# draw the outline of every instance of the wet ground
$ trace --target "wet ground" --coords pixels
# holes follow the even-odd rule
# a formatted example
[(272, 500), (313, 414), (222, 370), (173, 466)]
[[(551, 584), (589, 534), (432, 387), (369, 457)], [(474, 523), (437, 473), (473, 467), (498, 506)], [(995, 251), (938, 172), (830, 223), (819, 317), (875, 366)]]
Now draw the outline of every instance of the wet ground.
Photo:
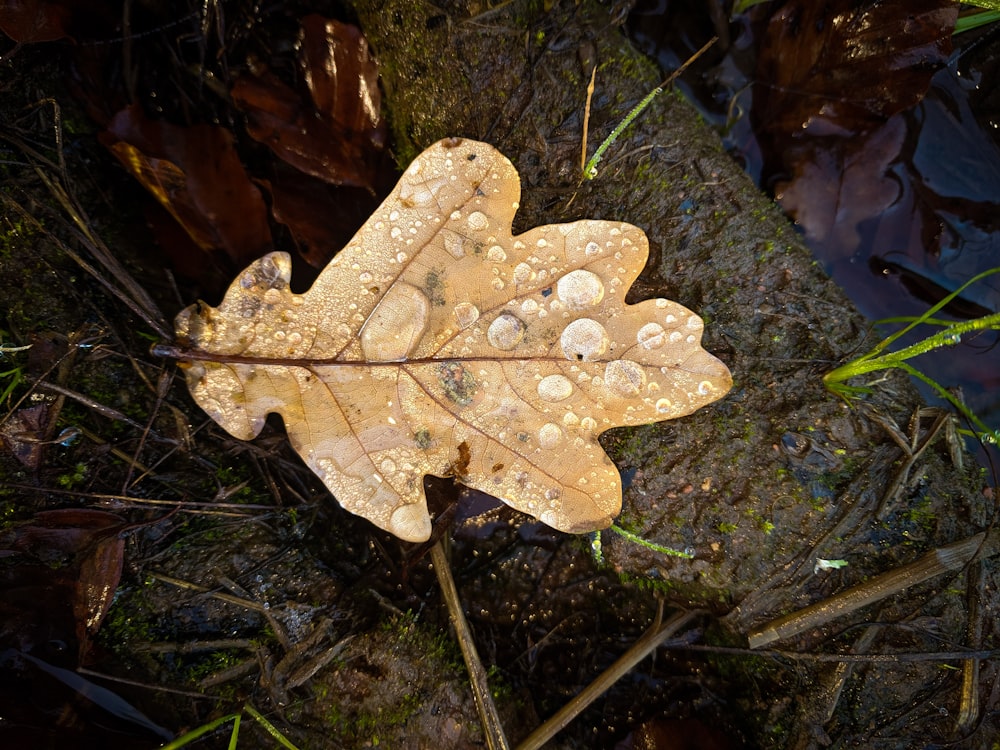
[[(336, 194), (302, 179), (322, 205), (305, 218), (273, 214), (278, 189), (263, 203), (270, 242), (293, 251), (331, 243), (314, 216), (378, 194), (394, 161), (445, 135), (475, 136), (498, 144), (523, 174), (522, 227), (589, 216), (632, 221), (648, 231), (654, 254), (631, 299), (667, 295), (706, 316), (706, 346), (730, 365), (737, 381), (730, 398), (683, 421), (612, 432), (602, 441), (627, 481), (622, 526), (637, 537), (564, 535), (446, 481), (428, 481), (428, 494), (507, 734), (515, 744), (623, 654), (652, 624), (658, 605), (697, 612), (690, 624), (585, 711), (552, 747), (670, 747), (679, 737), (704, 747), (908, 747), (915, 742), (984, 747), (994, 734), (994, 566), (967, 556), (941, 574), (856, 611), (841, 605), (765, 650), (747, 648), (777, 619), (991, 527), (993, 509), (988, 480), (950, 449), (948, 419), (922, 406), (904, 377), (890, 377), (864, 402), (849, 406), (823, 389), (821, 374), (874, 339), (855, 310), (681, 100), (665, 94), (602, 165), (600, 179), (581, 187), (578, 166), (585, 91), (594, 60), (602, 62), (589, 125), (596, 141), (661, 78), (630, 49), (603, 9), (586, 3), (483, 9), (362, 3), (354, 17), (377, 52), (391, 133), (386, 161), (374, 160), (367, 185)], [(261, 61), (294, 90), (300, 20), (311, 8), (235, 6), (210, 19), (146, 9), (129, 19), (132, 35), (121, 35), (120, 9), (108, 12), (112, 31), (69, 29), (101, 44), (7, 45), (0, 296), (9, 301), (2, 322), (4, 351), (3, 410), (0, 662), (5, 710), (0, 735), (10, 746), (148, 747), (251, 705), (299, 747), (482, 747), (482, 731), (425, 548), (402, 543), (342, 510), (292, 452), (276, 419), (250, 444), (226, 436), (192, 404), (172, 363), (149, 356), (149, 343), (170, 334), (167, 318), (200, 296), (213, 300), (239, 263), (220, 241), (207, 252), (192, 212), (173, 230), (132, 174), (177, 200), (176, 174), (140, 149), (117, 148), (107, 125), (131, 93), (144, 92), (144, 118), (180, 129), (211, 123), (230, 133), (251, 186), (276, 185), (289, 174), (250, 134), (226, 93), (235, 81)], [(246, 715), (239, 746), (271, 743), (261, 724)], [(81, 73), (77, 47), (99, 52), (100, 77)], [(228, 743), (228, 725), (191, 745), (212, 748)], [(286, 102), (286, 90), (272, 84), (266, 102)], [(675, 557), (642, 541), (686, 551), (694, 558)], [(195, 151), (194, 164), (229, 147)], [(116, 95), (86, 93), (109, 84)]]
[[(864, 315), (873, 320), (917, 316), (980, 273), (997, 266), (1000, 166), (996, 91), (988, 83), (997, 65), (997, 24), (942, 38), (936, 48), (926, 25), (894, 50), (880, 41), (892, 37), (893, 18), (918, 17), (926, 24), (933, 13), (948, 12), (946, 3), (924, 3), (919, 10), (910, 5), (883, 2), (867, 13), (865, 38), (842, 9), (787, 3), (784, 21), (768, 25), (771, 9), (759, 8), (725, 21), (725, 9), (719, 4), (641, 2), (634, 7), (627, 26), (641, 49), (671, 70), (716, 33), (722, 37), (703, 60), (696, 62), (681, 84), (720, 132), (730, 152), (794, 219), (818, 260)], [(988, 331), (915, 361), (920, 370), (949, 389), (959, 389), (967, 404), (994, 430), (1000, 423), (1000, 352), (995, 331)], [(962, 320), (996, 313), (1000, 306), (1000, 284), (994, 276), (969, 287), (945, 309), (947, 320)], [(841, 29), (827, 34), (781, 34), (799, 13), (798, 24)], [(844, 39), (860, 39), (849, 64)], [(911, 76), (906, 60), (920, 61), (923, 70)], [(929, 334), (925, 332), (907, 339), (907, 344)], [(887, 333), (896, 328), (889, 323), (879, 329)]]

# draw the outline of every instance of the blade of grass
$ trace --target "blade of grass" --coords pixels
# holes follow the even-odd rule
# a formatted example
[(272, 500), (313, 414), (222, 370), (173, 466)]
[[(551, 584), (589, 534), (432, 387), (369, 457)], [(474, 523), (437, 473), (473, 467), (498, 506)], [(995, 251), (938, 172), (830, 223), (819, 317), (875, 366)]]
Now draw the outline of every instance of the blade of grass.
[[(1000, 330), (1000, 312), (970, 320), (954, 322), (943, 321), (933, 316), (970, 286), (1000, 271), (1000, 267), (982, 272), (969, 280), (918, 317), (906, 319), (908, 323), (898, 331), (886, 337), (865, 354), (828, 372), (823, 379), (827, 389), (846, 399), (870, 392), (866, 386), (849, 386), (846, 380), (873, 372), (891, 369), (900, 369), (926, 384), (970, 421), (979, 433), (976, 437), (987, 442), (996, 443), (1000, 438), (1000, 431), (992, 430), (961, 401), (940, 384), (922, 373), (910, 364), (908, 360), (936, 349), (957, 344), (968, 334), (989, 330)], [(930, 336), (894, 352), (886, 352), (886, 348), (923, 323), (945, 327)]]
[(288, 750), (300, 750), (292, 743), (272, 724), (252, 706), (248, 704), (244, 706), (244, 711), (250, 715), (253, 719), (265, 729), (271, 737)]
[(625, 116), (599, 146), (585, 166), (583, 175), (585, 179), (592, 180), (597, 174), (597, 166), (608, 147), (612, 145), (626, 128), (636, 119), (663, 90), (686, 70), (688, 66), (696, 60), (718, 40), (718, 36), (713, 36), (709, 41), (640, 101), (633, 109), (628, 112)]
[(215, 730), (219, 727), (228, 722), (236, 719), (241, 715), (238, 713), (233, 713), (218, 718), (212, 721), (195, 728), (166, 744), (162, 746), (161, 750), (178, 750), (193, 741)]

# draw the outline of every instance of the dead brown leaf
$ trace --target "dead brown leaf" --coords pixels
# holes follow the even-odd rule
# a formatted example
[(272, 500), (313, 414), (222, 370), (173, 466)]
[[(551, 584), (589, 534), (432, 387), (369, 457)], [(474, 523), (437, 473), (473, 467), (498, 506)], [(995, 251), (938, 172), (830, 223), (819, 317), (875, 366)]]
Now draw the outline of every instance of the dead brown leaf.
[(951, 38), (959, 6), (949, 0), (897, 0), (859, 5), (851, 0), (835, 0), (823, 3), (795, 0), (784, 5), (772, 16), (761, 43), (757, 79), (766, 83), (754, 91), (754, 117), (762, 130), (785, 135), (845, 135), (868, 128), (915, 104), (926, 92), (935, 69), (944, 64), (952, 47)]
[(423, 475), (451, 476), (563, 531), (582, 532), (607, 526), (621, 507), (621, 477), (596, 438), (611, 427), (644, 424), (683, 416), (723, 396), (732, 385), (728, 368), (701, 348), (702, 320), (681, 305), (660, 298), (626, 306), (625, 293), (646, 263), (649, 245), (642, 231), (625, 223), (589, 220), (542, 226), (512, 237), (511, 226), (520, 196), (519, 176), (511, 163), (489, 144), (452, 138), (433, 145), (412, 163), (388, 198), (304, 295), (290, 292), (290, 257), (274, 252), (251, 265), (233, 283), (218, 309), (199, 304), (182, 311), (175, 322), (182, 349), (160, 349), (183, 359), (190, 391), (201, 407), (234, 436), (246, 440), (258, 435), (269, 412), (282, 414), (292, 445), (343, 505), (406, 540), (427, 540), (431, 529), (423, 487)]
[(237, 156), (230, 133), (222, 128), (204, 123), (184, 127), (149, 119), (138, 105), (131, 105), (116, 114), (101, 139), (123, 165), (173, 217), (202, 250), (223, 252), (239, 266), (271, 249), (271, 237), (266, 206), (258, 188), (252, 184)]
[(300, 256), (313, 267), (322, 268), (329, 262), (338, 249), (343, 247), (351, 238), (365, 216), (369, 216), (380, 201), (368, 190), (343, 186), (335, 186), (305, 174), (286, 165), (276, 164), (272, 179), (259, 181), (270, 195), (272, 216), (278, 222), (286, 227)]
[[(58, 620), (64, 621), (71, 590), (73, 622), (81, 659), (85, 660), (92, 638), (97, 632), (114, 598), (123, 571), (124, 539), (118, 535), (125, 525), (124, 519), (112, 513), (89, 508), (62, 508), (37, 513), (30, 523), (16, 527), (5, 543), (0, 541), (0, 550), (23, 557), (13, 569), (8, 585), (33, 592), (37, 608), (49, 607), (59, 612)], [(36, 560), (47, 564), (50, 576), (43, 576), (41, 583), (31, 583), (36, 568), (26, 560)], [(10, 616), (5, 608), (0, 608), (0, 620)], [(20, 580), (16, 574), (22, 567), (26, 579)], [(0, 622), (0, 633), (8, 628), (7, 624)]]
[(302, 19), (299, 60), (309, 97), (302, 96), (268, 71), (244, 75), (237, 80), (231, 91), (234, 103), (247, 114), (248, 131), (253, 138), (269, 146), (278, 157), (301, 171), (332, 184), (372, 188), (375, 180), (375, 156), (384, 146), (386, 128), (381, 117), (377, 67), (358, 28), (313, 14)]
[(107, 4), (99, 0), (5, 0), (0, 7), (0, 30), (19, 44), (37, 43), (55, 41), (69, 37), (75, 40), (93, 34), (115, 18)]
[(899, 182), (891, 173), (891, 164), (899, 159), (906, 137), (905, 122), (900, 118), (894, 118), (862, 137), (852, 139), (810, 139), (787, 150), (786, 157), (796, 165), (792, 179), (775, 185), (775, 195), (782, 207), (803, 228), (810, 243), (831, 248), (831, 258), (836, 248), (847, 254), (854, 253), (859, 243), (859, 226), (866, 221), (875, 220), (899, 199), (901, 190)]
[(50, 406), (44, 403), (19, 409), (12, 413), (9, 418), (0, 425), (0, 442), (24, 465), (33, 470), (38, 469), (43, 453), (43, 449), (46, 443), (45, 439), (50, 425)]

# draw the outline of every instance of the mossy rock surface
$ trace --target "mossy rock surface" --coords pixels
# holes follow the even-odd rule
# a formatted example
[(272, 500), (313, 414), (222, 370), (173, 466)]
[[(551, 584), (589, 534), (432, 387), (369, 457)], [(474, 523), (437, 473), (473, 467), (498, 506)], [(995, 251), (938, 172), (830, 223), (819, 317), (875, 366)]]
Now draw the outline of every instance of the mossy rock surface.
[[(663, 92), (606, 153), (594, 181), (581, 180), (580, 154), (587, 84), (594, 63), (598, 68), (589, 124), (589, 153), (664, 75), (627, 44), (602, 7), (592, 3), (543, 5), (518, 1), (489, 11), (473, 2), (420, 7), (404, 2), (359, 2), (355, 8), (382, 65), (390, 115), (401, 155), (414, 153), (441, 136), (463, 136), (492, 142), (519, 167), (524, 190), (515, 228), (588, 217), (628, 221), (643, 228), (651, 241), (651, 260), (630, 294), (631, 301), (662, 295), (692, 308), (706, 319), (705, 346), (730, 366), (736, 382), (728, 398), (679, 421), (607, 433), (602, 441), (630, 481), (620, 524), (651, 542), (694, 553), (694, 560), (665, 556), (605, 532), (604, 558), (624, 579), (652, 587), (671, 600), (712, 608), (738, 636), (767, 621), (920, 556), (925, 550), (977, 533), (988, 518), (980, 473), (967, 460), (965, 470), (953, 466), (943, 439), (925, 452), (900, 490), (885, 498), (904, 457), (889, 431), (895, 423), (904, 435), (922, 401), (905, 377), (890, 374), (864, 403), (850, 406), (824, 390), (822, 374), (874, 344), (867, 323), (821, 270), (786, 219), (732, 161), (692, 107), (675, 92)], [(937, 683), (933, 668), (907, 670), (902, 693), (916, 695)], [(921, 590), (913, 593), (912, 607), (925, 606), (941, 617), (962, 612), (962, 602), (929, 600)], [(814, 648), (851, 621), (842, 620), (794, 645)], [(844, 732), (869, 732), (871, 717), (848, 711)], [(801, 740), (812, 731), (788, 714), (782, 731)], [(848, 560), (847, 567), (814, 573), (816, 558)], [(871, 671), (865, 679), (887, 679), (891, 671)], [(882, 707), (905, 705), (905, 697), (897, 694)], [(880, 616), (870, 610), (854, 614), (855, 621)]]

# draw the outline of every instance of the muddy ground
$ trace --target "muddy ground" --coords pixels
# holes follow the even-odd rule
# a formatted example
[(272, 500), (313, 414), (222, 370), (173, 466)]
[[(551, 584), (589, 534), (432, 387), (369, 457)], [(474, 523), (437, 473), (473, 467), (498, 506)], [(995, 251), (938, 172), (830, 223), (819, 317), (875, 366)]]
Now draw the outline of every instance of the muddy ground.
[[(629, 221), (648, 232), (653, 254), (628, 299), (667, 296), (699, 312), (706, 320), (705, 347), (729, 365), (736, 383), (727, 398), (683, 420), (609, 432), (601, 440), (628, 480), (620, 526), (649, 542), (691, 554), (674, 557), (608, 531), (596, 538), (561, 534), (445, 480), (428, 480), (428, 496), (449, 544), (452, 569), (509, 738), (514, 745), (619, 657), (650, 625), (658, 608), (700, 611), (690, 626), (616, 684), (555, 739), (552, 747), (681, 747), (665, 743), (714, 731), (718, 747), (987, 747), (998, 732), (993, 714), (996, 566), (988, 555), (960, 554), (950, 570), (851, 612), (831, 605), (783, 639), (769, 640), (767, 623), (993, 527), (989, 478), (948, 439), (950, 420), (926, 411), (905, 376), (878, 377), (870, 395), (849, 404), (825, 391), (822, 374), (873, 345), (868, 325), (821, 272), (783, 217), (723, 153), (716, 138), (679, 96), (665, 92), (608, 153), (594, 181), (580, 182), (579, 155), (587, 84), (593, 64), (599, 66), (588, 127), (593, 145), (660, 81), (658, 71), (630, 47), (604, 7), (590, 3), (431, 6), (392, 1), (310, 9), (357, 22), (378, 58), (393, 159), (403, 166), (425, 146), (445, 135), (488, 140), (509, 156), (521, 174), (523, 193), (516, 229), (586, 217)], [(231, 439), (194, 406), (173, 363), (149, 356), (175, 312), (218, 287), (175, 271), (151, 231), (143, 193), (106, 150), (81, 101), (68, 43), (39, 43), (18, 48), (4, 63), (3, 233), (0, 251), (3, 344), (32, 349), (4, 351), (0, 389), (20, 376), (2, 407), (8, 447), (1, 453), (3, 534), (2, 660), (5, 701), (14, 707), (0, 729), (11, 741), (155, 747), (158, 730), (115, 715), (106, 699), (86, 700), (51, 668), (73, 670), (131, 702), (169, 737), (251, 704), (299, 747), (478, 747), (484, 738), (425, 547), (404, 544), (342, 510), (288, 447), (278, 419), (252, 444)], [(209, 86), (193, 86), (176, 60), (144, 58), (139, 73), (156, 91), (191, 91), (190, 121), (209, 116), (246, 140), (240, 121)], [(223, 6), (230, 28), (265, 37), (268, 23), (292, 24), (305, 7), (266, 11)], [(227, 58), (207, 41), (205, 63), (219, 78), (242, 60)], [(268, 743), (259, 725), (245, 718), (241, 746)], [(223, 746), (226, 732), (193, 746)]]

